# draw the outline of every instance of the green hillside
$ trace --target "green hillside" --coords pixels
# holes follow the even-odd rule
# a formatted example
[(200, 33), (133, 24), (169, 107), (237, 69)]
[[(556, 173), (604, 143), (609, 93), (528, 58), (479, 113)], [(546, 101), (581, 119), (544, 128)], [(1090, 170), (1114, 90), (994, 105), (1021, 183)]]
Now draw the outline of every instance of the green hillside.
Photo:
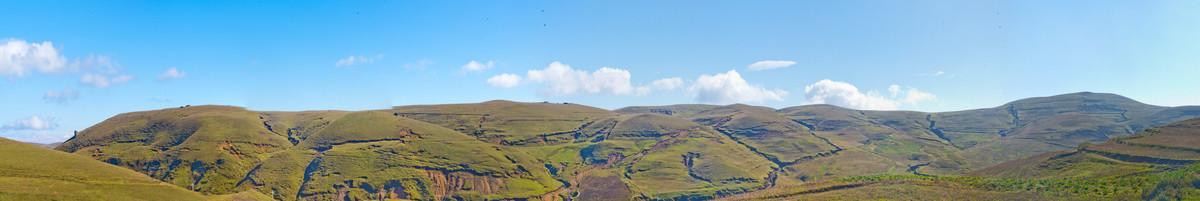
[(1099, 144), (1082, 143), (1078, 149), (1037, 154), (974, 171), (961, 176), (885, 175), (855, 176), (802, 184), (778, 186), (758, 191), (725, 197), (724, 200), (856, 200), (877, 199), (900, 200), (934, 200), (955, 199), (988, 200), (1200, 200), (1200, 154), (1200, 117), (1149, 128), (1132, 136), (1116, 137)]
[(235, 200), (252, 200), (263, 197), (255, 192), (217, 197), (207, 197), (201, 194), (159, 181), (134, 171), (72, 154), (55, 151), (17, 141), (0, 138), (0, 200)]
[[(1142, 175), (1137, 180), (1180, 169), (1108, 159), (1115, 158), (1146, 158), (1145, 153), (1173, 153), (1160, 159), (1178, 165), (1196, 158), (1191, 146), (1175, 145), (1171, 148), (1141, 145), (1157, 141), (1131, 134), (1138, 130), (1200, 115), (1200, 107), (1160, 107), (1143, 104), (1113, 94), (1077, 93), (1020, 100), (995, 108), (936, 113), (904, 111), (860, 111), (828, 105), (809, 105), (777, 109), (744, 105), (685, 105), (630, 107), (611, 111), (577, 104), (494, 101), (471, 104), (401, 106), (382, 110), (342, 111), (260, 112), (225, 106), (197, 106), (121, 114), (82, 131), (55, 149), (129, 168), (174, 185), (214, 196), (250, 191), (281, 200), (380, 199), (440, 200), (445, 199), (482, 200), (510, 199), (581, 200), (641, 199), (648, 200), (694, 200), (774, 192), (792, 194), (814, 185), (842, 186), (846, 179), (880, 174), (869, 180), (885, 181), (834, 193), (800, 193), (804, 195), (852, 196), (846, 198), (921, 199), (925, 197), (862, 197), (878, 193), (919, 194), (964, 188), (962, 196), (1041, 198), (1065, 198), (1073, 195), (1109, 197), (1140, 197), (1142, 191), (1121, 192), (1081, 188), (1064, 189), (1073, 191), (1096, 190), (1093, 194), (1052, 190), (998, 188), (994, 185), (1028, 185), (1070, 181), (1117, 182), (1112, 175)], [(959, 176), (974, 170), (1022, 180), (972, 180)], [(1027, 168), (1009, 173), (979, 169), (1015, 159), (1000, 166)], [(1063, 159), (1059, 164), (1032, 167), (1021, 161)], [(1078, 151), (1068, 151), (1083, 143), (1100, 143)], [(1038, 168), (1054, 168), (1057, 172), (1031, 171)], [(1146, 132), (1164, 131), (1173, 127), (1156, 127)], [(1139, 146), (1115, 151), (1106, 147)], [(1124, 140), (1116, 144), (1101, 143), (1109, 139)]]
[(1151, 128), (1133, 135), (1114, 138), (1099, 144), (1084, 144), (1076, 150), (1046, 153), (1015, 160), (965, 174), (968, 176), (998, 178), (1035, 178), (1098, 179), (1141, 177), (1153, 177), (1159, 180), (1152, 188), (1146, 189), (1142, 198), (1159, 200), (1200, 199), (1200, 191), (1195, 186), (1200, 183), (1200, 153), (1200, 117)]

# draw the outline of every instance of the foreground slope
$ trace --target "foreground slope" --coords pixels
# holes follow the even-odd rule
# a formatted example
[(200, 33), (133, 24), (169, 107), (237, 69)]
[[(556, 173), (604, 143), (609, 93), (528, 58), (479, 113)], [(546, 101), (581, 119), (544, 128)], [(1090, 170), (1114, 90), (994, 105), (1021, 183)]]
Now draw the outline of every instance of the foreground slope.
[(1008, 162), (968, 173), (968, 176), (999, 178), (1124, 178), (1154, 175), (1159, 181), (1142, 195), (1143, 199), (1164, 200), (1189, 200), (1200, 199), (1200, 191), (1196, 187), (1200, 182), (1200, 126), (1200, 117), (1151, 128), (1130, 136), (1114, 138), (1103, 143), (1092, 145), (1086, 143), (1076, 150), (1045, 153)]
[(21, 142), (0, 138), (0, 200), (200, 200), (207, 199), (203, 195), (156, 180), (134, 171), (71, 154), (51, 150)]

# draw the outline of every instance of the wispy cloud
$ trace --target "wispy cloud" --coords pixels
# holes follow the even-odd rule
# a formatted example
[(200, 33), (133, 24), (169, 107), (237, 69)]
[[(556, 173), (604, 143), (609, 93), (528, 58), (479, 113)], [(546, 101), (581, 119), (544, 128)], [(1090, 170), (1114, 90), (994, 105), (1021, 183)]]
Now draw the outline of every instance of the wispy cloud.
[(109, 75), (98, 73), (85, 73), (80, 79), (80, 83), (91, 86), (99, 88), (106, 88), (111, 86), (125, 83), (136, 79), (136, 77), (132, 75)]
[(160, 74), (156, 80), (161, 82), (164, 81), (168, 81), (183, 78), (187, 76), (187, 74), (185, 71), (181, 71), (179, 70), (175, 67), (171, 67), (166, 71), (164, 73)]
[(459, 75), (464, 74), (470, 72), (481, 72), (487, 69), (493, 68), (494, 66), (494, 61), (489, 61), (485, 63), (483, 63), (475, 61), (471, 61), (466, 64), (462, 66)]
[(797, 63), (793, 61), (773, 60), (763, 60), (765, 61), (760, 61), (750, 65), (748, 67), (749, 70), (756, 71), (767, 70), (781, 68), (786, 68)]
[(432, 60), (426, 59), (421, 59), (411, 63), (406, 63), (405, 62), (404, 67), (408, 69), (414, 69), (423, 70), (427, 68), (427, 67), (436, 63)]
[(684, 82), (682, 78), (678, 77), (673, 77), (675, 78), (665, 78), (657, 80), (653, 82), (652, 82), (650, 86), (656, 89), (665, 90), (671, 90), (675, 89), (684, 85)]
[(355, 65), (360, 64), (370, 63), (374, 63), (377, 59), (381, 59), (384, 55), (380, 54), (374, 57), (368, 57), (360, 55), (352, 55), (345, 59), (340, 60), (335, 63), (335, 67), (346, 67)]
[(77, 92), (72, 89), (68, 87), (60, 92), (57, 92), (52, 90), (48, 90), (43, 96), (43, 100), (47, 102), (47, 103), (51, 103), (64, 104), (74, 100), (78, 99), (79, 96)]
[(916, 76), (923, 77), (936, 77), (951, 78), (956, 76), (953, 74), (949, 74), (943, 71), (929, 71), (931, 72), (919, 73), (915, 74)]
[(52, 129), (58, 126), (54, 118), (47, 118), (35, 116), (30, 117), (9, 122), (0, 127), (0, 130), (47, 130)]

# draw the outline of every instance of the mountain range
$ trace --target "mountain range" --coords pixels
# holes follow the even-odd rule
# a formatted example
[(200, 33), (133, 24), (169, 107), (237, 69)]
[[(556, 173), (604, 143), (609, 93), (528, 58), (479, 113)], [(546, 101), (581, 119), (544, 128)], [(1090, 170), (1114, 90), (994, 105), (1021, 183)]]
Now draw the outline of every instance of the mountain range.
[(745, 105), (682, 105), (631, 107), (609, 110), (568, 103), (525, 103), (500, 101), (466, 104), (400, 106), (385, 110), (347, 111), (259, 112), (231, 106), (193, 106), (121, 114), (88, 128), (53, 149), (108, 167), (123, 167), (175, 187), (200, 193), (186, 196), (258, 195), (280, 200), (329, 200), (333, 199), (494, 200), (514, 199), (575, 200), (835, 199), (931, 199), (955, 197), (993, 199), (1170, 199), (1190, 196), (1194, 189), (1186, 187), (1196, 176), (1193, 165), (1200, 160), (1200, 148), (1193, 142), (1200, 138), (1200, 106), (1165, 107), (1150, 105), (1114, 94), (1083, 92), (1018, 100), (997, 107), (952, 112), (878, 111), (855, 110), (829, 105), (807, 105), (778, 109)]

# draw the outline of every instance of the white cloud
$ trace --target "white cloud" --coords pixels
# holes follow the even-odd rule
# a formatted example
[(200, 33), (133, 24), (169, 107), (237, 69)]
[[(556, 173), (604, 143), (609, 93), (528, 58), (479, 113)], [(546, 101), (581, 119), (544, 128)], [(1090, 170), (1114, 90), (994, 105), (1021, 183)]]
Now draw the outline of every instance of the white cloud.
[(757, 102), (762, 102), (768, 100), (782, 101), (788, 93), (786, 91), (778, 90), (771, 91), (748, 83), (734, 69), (725, 73), (721, 73), (714, 75), (702, 75), (689, 87), (689, 91), (695, 95), (698, 102), (713, 103)]
[(518, 75), (505, 73), (506, 74), (497, 75), (487, 79), (486, 83), (494, 87), (510, 88), (519, 85), (522, 78)]
[(614, 94), (621, 95), (634, 93), (635, 89), (630, 82), (630, 73), (626, 70), (604, 67), (589, 74), (585, 71), (572, 69), (571, 67), (560, 62), (553, 62), (546, 68), (542, 70), (529, 70), (526, 77), (528, 81), (539, 83), (544, 83), (543, 88), (538, 92), (540, 96), (547, 97), (554, 96), (567, 95), (579, 93), (600, 94)]
[(55, 118), (44, 118), (36, 116), (31, 116), (31, 117), (10, 122), (5, 124), (2, 130), (48, 130), (57, 127), (57, 123), (55, 123)]
[(683, 79), (678, 77), (674, 77), (676, 78), (666, 78), (657, 80), (653, 82), (652, 82), (650, 86), (656, 89), (665, 90), (671, 90), (675, 89), (684, 85)]
[(530, 83), (542, 85), (537, 95), (544, 97), (560, 96), (584, 93), (589, 94), (634, 95), (639, 96), (648, 94), (653, 90), (670, 90), (683, 86), (683, 80), (679, 78), (667, 78), (654, 81), (651, 85), (635, 86), (631, 83), (631, 74), (626, 70), (614, 68), (604, 67), (590, 73), (586, 71), (573, 69), (568, 65), (556, 61), (551, 63), (548, 67), (540, 70), (529, 70), (524, 78), (514, 74), (504, 74), (493, 76), (487, 80), (487, 84), (494, 87), (508, 88)]
[(354, 56), (356, 55), (352, 55), (345, 59), (342, 59), (335, 63), (335, 67), (345, 67), (354, 65), (358, 64), (369, 63), (374, 63), (376, 59), (381, 59), (383, 54), (379, 54), (381, 55), (378, 55), (374, 58), (367, 57), (360, 55)]
[(110, 78), (109, 75), (98, 73), (86, 73), (80, 77), (80, 82), (83, 84), (92, 86), (100, 88), (106, 88), (111, 86), (128, 82), (132, 80), (136, 79), (136, 77), (131, 75), (118, 75)]
[(52, 90), (48, 90), (43, 96), (43, 98), (46, 102), (51, 103), (65, 104), (66, 103), (78, 99), (79, 96), (77, 92), (72, 89), (68, 87), (60, 92), (56, 92)]
[(486, 64), (475, 61), (470, 61), (470, 62), (466, 64), (461, 67), (460, 74), (464, 74), (468, 72), (480, 72), (487, 69), (494, 67), (494, 61), (488, 61)]
[(788, 67), (797, 63), (793, 61), (771, 60), (760, 61), (755, 63), (748, 66), (748, 69), (754, 71), (768, 70), (772, 69)]
[(652, 88), (648, 86), (637, 86), (639, 87), (635, 87), (635, 96), (641, 96), (649, 94), (652, 90)]
[(901, 100), (904, 102), (915, 105), (918, 103), (916, 102), (931, 100), (935, 100), (937, 96), (927, 93), (918, 91), (916, 88), (908, 87), (908, 89), (905, 93), (905, 97)]
[(186, 77), (187, 73), (184, 71), (180, 71), (175, 67), (171, 67), (166, 71), (158, 76), (157, 80), (160, 81), (166, 81), (178, 79)]
[(71, 71), (78, 71), (87, 70), (96, 72), (115, 73), (119, 72), (120, 65), (112, 61), (109, 57), (101, 55), (101, 56), (90, 55), (90, 56), (81, 60), (76, 58), (70, 65), (67, 69)]
[(44, 73), (53, 73), (61, 71), (66, 65), (67, 59), (63, 56), (59, 55), (59, 51), (55, 48), (51, 42), (47, 41), (40, 43), (30, 43), (22, 40), (10, 39), (4, 39), (0, 45), (0, 76), (17, 77), (23, 77), (35, 69)]
[(845, 82), (838, 82), (825, 79), (805, 87), (806, 96), (811, 104), (830, 104), (857, 109), (872, 110), (894, 110), (899, 108), (899, 102), (874, 94), (865, 94), (859, 91), (857, 87)]
[(848, 83), (842, 82), (838, 82), (825, 79), (806, 87), (806, 96), (811, 104), (831, 104), (855, 109), (872, 110), (896, 110), (903, 103), (915, 105), (919, 102), (925, 101), (936, 100), (936, 96), (928, 93), (922, 92), (912, 87), (903, 88), (899, 85), (891, 85), (887, 88), (891, 98), (885, 97), (873, 91), (865, 93), (860, 92), (858, 88)]

